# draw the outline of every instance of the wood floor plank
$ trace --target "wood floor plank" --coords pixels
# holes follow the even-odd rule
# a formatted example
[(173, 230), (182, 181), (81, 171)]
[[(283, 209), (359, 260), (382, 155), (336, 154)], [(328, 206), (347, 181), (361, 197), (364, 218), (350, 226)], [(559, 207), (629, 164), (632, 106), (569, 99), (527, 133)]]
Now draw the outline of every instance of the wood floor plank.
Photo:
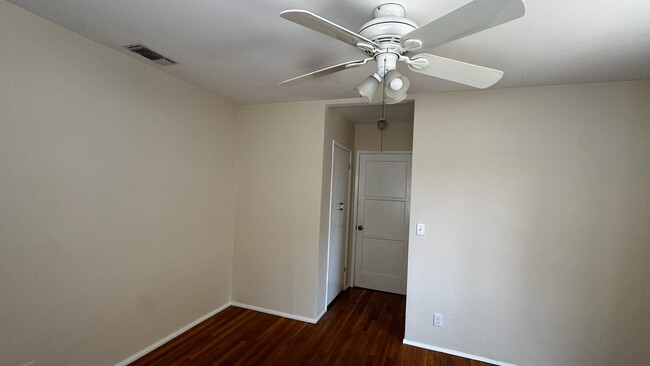
[(416, 366), (488, 366), (489, 364), (427, 350), (403, 344), (405, 303), (404, 296), (356, 288), (350, 288), (339, 295), (330, 306), (327, 312), (317, 324), (311, 324), (235, 307), (230, 307), (194, 327), (131, 364), (135, 366), (184, 365), (236, 365), (240, 366), (277, 365), (320, 365)]

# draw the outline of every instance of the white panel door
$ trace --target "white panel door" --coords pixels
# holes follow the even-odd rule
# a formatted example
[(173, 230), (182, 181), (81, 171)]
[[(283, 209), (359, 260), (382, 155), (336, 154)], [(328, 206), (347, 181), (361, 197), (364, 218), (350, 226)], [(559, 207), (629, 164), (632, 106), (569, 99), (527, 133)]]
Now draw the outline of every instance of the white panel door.
[(358, 208), (357, 221), (354, 279), (355, 286), (401, 294), (406, 294), (406, 285), (410, 194), (411, 154), (371, 154), (361, 153), (359, 160)]
[(330, 210), (330, 228), (328, 252), (327, 293), (327, 305), (343, 290), (344, 286), (345, 268), (347, 241), (349, 189), (350, 183), (350, 172), (351, 152), (337, 145), (333, 145), (331, 189)]

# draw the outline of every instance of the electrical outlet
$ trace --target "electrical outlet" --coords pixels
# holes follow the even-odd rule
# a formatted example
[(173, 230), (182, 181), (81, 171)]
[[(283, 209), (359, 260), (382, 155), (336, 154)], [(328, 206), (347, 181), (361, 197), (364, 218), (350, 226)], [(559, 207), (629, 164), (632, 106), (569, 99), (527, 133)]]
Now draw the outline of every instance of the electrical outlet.
[(443, 321), (443, 315), (439, 313), (434, 313), (433, 324), (433, 325), (438, 327), (442, 327)]

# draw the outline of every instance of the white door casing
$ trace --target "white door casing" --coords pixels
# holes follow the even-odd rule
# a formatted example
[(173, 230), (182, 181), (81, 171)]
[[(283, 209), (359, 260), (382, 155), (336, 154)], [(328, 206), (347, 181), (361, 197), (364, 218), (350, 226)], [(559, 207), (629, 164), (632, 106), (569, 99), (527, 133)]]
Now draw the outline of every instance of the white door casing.
[(351, 151), (343, 146), (333, 142), (332, 149), (332, 166), (330, 200), (330, 216), (328, 248), (327, 293), (327, 306), (344, 288), (345, 268), (347, 249), (348, 217), (349, 215), (349, 198), (351, 155)]
[(408, 253), (408, 233), (410, 201), (411, 154), (401, 153), (359, 153), (358, 190), (355, 250), (354, 286), (401, 294), (406, 294), (407, 257)]

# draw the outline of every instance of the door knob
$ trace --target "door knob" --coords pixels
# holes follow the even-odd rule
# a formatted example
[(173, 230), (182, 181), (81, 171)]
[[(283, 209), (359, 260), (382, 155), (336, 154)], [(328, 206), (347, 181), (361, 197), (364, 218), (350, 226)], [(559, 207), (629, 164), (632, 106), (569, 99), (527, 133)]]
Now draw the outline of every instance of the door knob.
[(363, 231), (363, 225), (362, 227), (361, 225), (356, 228), (361, 231), (362, 229)]

